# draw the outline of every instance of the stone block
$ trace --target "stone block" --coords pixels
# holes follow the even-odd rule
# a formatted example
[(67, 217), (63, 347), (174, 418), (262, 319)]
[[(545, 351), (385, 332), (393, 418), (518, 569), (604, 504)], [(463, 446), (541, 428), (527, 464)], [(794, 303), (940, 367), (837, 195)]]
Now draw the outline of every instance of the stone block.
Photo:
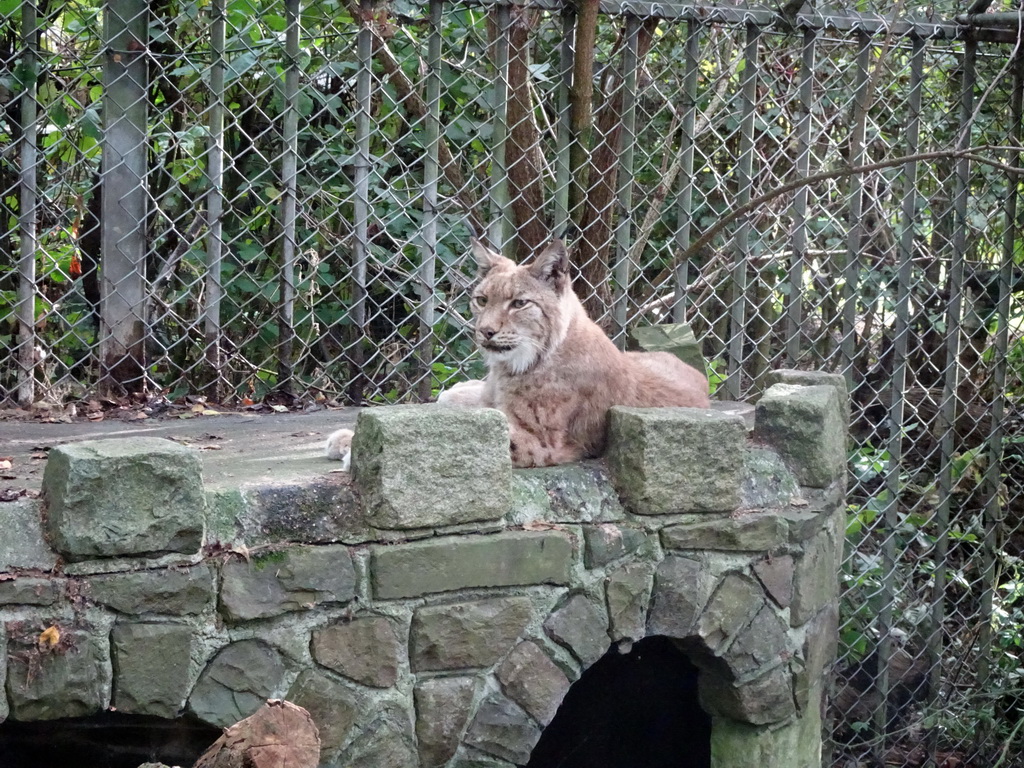
[(113, 705), (118, 711), (138, 715), (149, 715), (170, 719), (178, 717), (193, 683), (190, 667), (193, 644), (193, 629), (185, 625), (168, 623), (129, 623), (115, 625), (111, 634), (111, 645), (113, 665)]
[(198, 452), (168, 440), (145, 437), (76, 442), (56, 447), (50, 451), (43, 477), (43, 490), (47, 508), (47, 532), (56, 549), (71, 560), (178, 552), (194, 553), (202, 543), (206, 506)]
[(541, 731), (522, 708), (501, 694), (493, 693), (482, 702), (469, 728), (465, 742), (486, 754), (507, 760), (517, 765), (525, 765), (528, 761), (533, 748), (540, 739)]
[(225, 562), (222, 567), (222, 583), (220, 597), (221, 612), (230, 621), (236, 622), (279, 615), (283, 613), (307, 609), (324, 604), (349, 602), (355, 597), (356, 577), (350, 550), (342, 545), (296, 546), (254, 556), (249, 560), (237, 559)]
[(361, 732), (338, 765), (347, 768), (419, 768), (418, 756), (412, 745), (412, 737), (411, 728), (404, 714), (388, 707), (381, 715)]
[(645, 626), (653, 585), (654, 565), (646, 563), (628, 563), (609, 573), (605, 581), (605, 594), (610, 626), (609, 634), (613, 641), (628, 640), (637, 641), (645, 637)]
[(569, 582), (573, 553), (573, 542), (568, 534), (558, 531), (533, 532), (527, 531), (513, 531), (490, 535), (471, 535), (443, 537), (397, 545), (373, 547), (371, 567), (375, 597), (382, 599), (405, 598), (461, 589), (543, 584), (565, 585)]
[(613, 407), (610, 412), (607, 460), (615, 483), (627, 507), (635, 513), (649, 515), (700, 512), (733, 511), (738, 505), (746, 432), (742, 418), (705, 409), (671, 408), (633, 408)]
[(525, 641), (516, 646), (495, 672), (505, 694), (518, 704), (543, 727), (550, 723), (570, 686), (570, 680), (542, 649), (532, 641)]
[(513, 474), (511, 519), (518, 523), (539, 519), (549, 522), (608, 522), (624, 519), (625, 513), (605, 464), (595, 460), (548, 467), (516, 470)]
[[(790, 718), (796, 713), (791, 677), (788, 666), (783, 665), (775, 668), (758, 678), (742, 683), (733, 683), (716, 674), (702, 674), (700, 680), (700, 699), (702, 707), (712, 715), (754, 725), (766, 725), (780, 723)], [(746, 765), (760, 765), (749, 761)]]
[(201, 613), (214, 603), (214, 575), (212, 567), (207, 564), (200, 564), (193, 567), (96, 575), (87, 580), (87, 595), (96, 602), (107, 606), (121, 613), (137, 615), (141, 614), (192, 615)]
[(702, 612), (696, 623), (697, 634), (701, 637), (709, 650), (717, 654), (751, 619), (765, 604), (764, 594), (759, 585), (752, 578), (740, 573), (733, 572), (725, 575)]
[(65, 592), (67, 583), (65, 579), (46, 577), (17, 576), (12, 578), (0, 581), (0, 606), (9, 605), (27, 605), (48, 606), (55, 605)]
[(757, 671), (781, 664), (784, 656), (791, 656), (793, 651), (789, 638), (787, 625), (769, 605), (763, 605), (748, 626), (741, 631), (724, 655), (725, 660), (730, 670), (738, 677), (746, 677), (753, 674)]
[(771, 449), (761, 446), (749, 446), (744, 453), (744, 465), (740, 496), (740, 506), (744, 509), (784, 509), (795, 499), (800, 497), (800, 488), (795, 477), (778, 454)]
[(427, 679), (419, 682), (414, 689), (414, 698), (416, 714), (416, 724), (415, 728), (421, 767), (446, 766), (456, 752), (465, 732), (477, 686), (476, 678), (464, 676)]
[(784, 520), (772, 513), (750, 513), (710, 519), (693, 520), (664, 528), (661, 533), (662, 546), (668, 550), (686, 549), (692, 550), (745, 551), (770, 551), (781, 547), (787, 543), (788, 530)]
[(110, 701), (111, 669), (107, 638), (58, 627), (62, 638), (56, 646), (40, 649), (36, 643), (37, 636), (16, 639), (8, 637), (7, 672), (6, 688), (11, 717), (22, 721), (85, 717), (106, 709)]
[(289, 690), (287, 700), (307, 710), (318, 728), (321, 745), (322, 762), (333, 757), (347, 741), (360, 711), (359, 701), (353, 692), (340, 682), (319, 671), (312, 669), (307, 669), (302, 671)]
[(236, 529), (249, 546), (286, 541), (300, 541), (313, 544), (357, 541), (372, 538), (371, 530), (367, 525), (349, 475), (344, 473), (317, 476), (305, 481), (264, 482), (244, 487), (237, 497), (226, 491), (217, 495), (217, 527), (228, 540), (234, 538)]
[(545, 619), (543, 627), (547, 635), (570, 651), (585, 667), (589, 667), (601, 658), (611, 645), (608, 630), (608, 616), (603, 606), (579, 593), (572, 596)]
[(583, 526), (585, 548), (584, 553), (584, 563), (586, 568), (590, 569), (603, 567), (619, 559), (636, 554), (650, 556), (650, 550), (653, 550), (652, 537), (643, 529), (611, 523), (596, 525)]
[(793, 598), (793, 583), (795, 568), (794, 558), (787, 554), (767, 557), (754, 563), (752, 569), (768, 595), (779, 607), (785, 608), (790, 606)]
[(755, 726), (724, 718), (714, 718), (711, 736), (712, 765), (716, 768), (748, 768), (753, 765), (762, 768), (819, 768), (823, 765), (822, 746), (822, 726), (819, 707), (811, 707), (805, 715), (778, 726)]
[(835, 567), (836, 561), (833, 543), (828, 531), (821, 531), (795, 559), (793, 597), (790, 608), (792, 625), (797, 626), (805, 623), (821, 610), (836, 601), (838, 593), (838, 572)]
[(426, 406), (391, 406), (360, 411), (352, 447), (353, 476), (362, 496), (368, 522), (377, 527), (393, 529), (412, 529), (500, 519), (510, 510), (512, 473), (507, 420), (495, 409), (441, 408)]
[(824, 488), (845, 477), (847, 459), (846, 454), (846, 429), (841, 404), (835, 387), (824, 385), (806, 387), (777, 383), (766, 391), (757, 405), (754, 435), (756, 439), (769, 445), (778, 452), (801, 485), (817, 488)]
[(533, 616), (532, 607), (528, 597), (503, 597), (484, 600), (421, 607), (415, 611), (412, 622), (410, 642), (410, 662), (415, 672), (490, 667), (509, 651), (517, 639), (522, 635)]
[(377, 688), (387, 688), (393, 686), (397, 680), (400, 661), (406, 655), (398, 640), (392, 621), (383, 617), (366, 617), (335, 623), (312, 633), (312, 656), (319, 664), (333, 670), (358, 683)]
[(848, 425), (850, 421), (851, 406), (847, 383), (844, 374), (819, 371), (807, 371), (792, 369), (777, 369), (768, 372), (766, 376), (767, 385), (782, 384), (804, 386), (818, 386), (823, 385), (833, 387), (836, 391), (844, 418), (844, 423)]
[(658, 566), (655, 573), (651, 607), (647, 623), (647, 634), (652, 635), (664, 635), (671, 638), (686, 639), (692, 634), (698, 617), (710, 597), (716, 583), (705, 562), (701, 559), (669, 555)]
[(280, 654), (264, 642), (257, 640), (241, 640), (222, 648), (206, 666), (189, 698), (188, 708), (199, 719), (214, 726), (227, 727), (252, 714), (263, 705), (267, 698), (278, 692), (286, 671)]
[(836, 659), (839, 633), (838, 626), (838, 607), (833, 604), (825, 608), (809, 621), (804, 628), (804, 639), (801, 650), (801, 667), (795, 675), (794, 684), (795, 696), (798, 706), (804, 709), (815, 706), (817, 700), (813, 698), (813, 691), (820, 688), (824, 683), (823, 676)]
[(42, 524), (42, 505), (39, 500), (22, 499), (16, 501), (3, 503), (4, 529), (0, 541), (0, 573), (20, 569), (29, 569), (50, 570), (56, 565), (57, 555), (50, 547), (45, 539)]

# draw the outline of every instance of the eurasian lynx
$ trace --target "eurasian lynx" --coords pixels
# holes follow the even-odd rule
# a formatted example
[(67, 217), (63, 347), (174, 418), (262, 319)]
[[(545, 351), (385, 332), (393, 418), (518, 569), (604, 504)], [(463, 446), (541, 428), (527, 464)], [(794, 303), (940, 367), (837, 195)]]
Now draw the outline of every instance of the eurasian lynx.
[[(489, 371), (484, 381), (467, 381), (441, 394), (438, 404), (497, 408), (505, 414), (510, 425), (512, 462), (519, 467), (548, 466), (599, 455), (605, 447), (609, 407), (616, 405), (644, 407), (668, 406), (709, 407), (708, 384), (705, 375), (668, 353), (621, 352), (586, 312), (570, 285), (568, 253), (561, 241), (555, 240), (531, 262), (520, 266), (473, 240), (473, 252), (480, 269), (480, 280), (473, 293), (471, 305), (475, 320), (475, 337)], [(352, 436), (337, 432), (328, 441), (328, 456), (344, 459), (342, 444)]]
[(512, 462), (521, 467), (556, 465), (600, 454), (605, 446), (609, 408), (614, 405), (645, 407), (664, 406), (709, 407), (707, 377), (669, 353), (621, 352), (589, 317), (570, 285), (568, 254), (563, 244), (556, 239), (531, 262), (520, 266), (474, 241), (473, 250), (482, 276), (472, 296), (476, 340), (489, 370), (482, 387), (481, 405), (502, 409), (510, 423)]

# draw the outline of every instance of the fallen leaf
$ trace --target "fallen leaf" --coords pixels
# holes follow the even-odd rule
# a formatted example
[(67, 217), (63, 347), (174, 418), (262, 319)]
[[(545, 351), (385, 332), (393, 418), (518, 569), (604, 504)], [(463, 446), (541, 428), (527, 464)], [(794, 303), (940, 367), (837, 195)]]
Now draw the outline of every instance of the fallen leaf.
[(269, 407), (276, 412), (281, 413), (288, 413), (288, 407), (283, 405), (277, 404), (273, 404)]
[(38, 642), (39, 646), (52, 648), (58, 644), (60, 640), (60, 633), (56, 626), (50, 626), (39, 635)]

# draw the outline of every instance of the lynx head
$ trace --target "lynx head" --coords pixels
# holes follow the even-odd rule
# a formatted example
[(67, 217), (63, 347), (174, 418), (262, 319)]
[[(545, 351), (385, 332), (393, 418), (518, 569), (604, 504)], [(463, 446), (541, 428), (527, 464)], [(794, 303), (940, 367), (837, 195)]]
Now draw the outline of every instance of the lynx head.
[(472, 249), (479, 266), (479, 281), (472, 294), (471, 306), (475, 322), (475, 341), (481, 349), (488, 366), (503, 365), (511, 374), (519, 374), (529, 370), (562, 342), (579, 303), (572, 291), (568, 271), (568, 254), (561, 240), (554, 240), (538, 255), (526, 264), (518, 265), (473, 239)]

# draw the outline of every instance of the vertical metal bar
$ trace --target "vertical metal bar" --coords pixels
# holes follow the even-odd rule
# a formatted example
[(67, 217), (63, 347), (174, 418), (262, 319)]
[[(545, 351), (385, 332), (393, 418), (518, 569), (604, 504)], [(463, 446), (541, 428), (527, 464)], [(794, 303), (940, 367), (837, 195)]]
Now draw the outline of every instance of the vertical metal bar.
[[(846, 260), (843, 270), (842, 299), (842, 328), (841, 349), (842, 369), (851, 392), (856, 384), (854, 380), (854, 363), (857, 352), (855, 333), (857, 317), (857, 295), (859, 281), (860, 253), (864, 232), (862, 216), (864, 177), (859, 174), (850, 177), (849, 198), (849, 225)], [(850, 139), (850, 151), (849, 162), (851, 166), (863, 166), (866, 155), (865, 135), (868, 109), (869, 70), (871, 59), (871, 38), (868, 32), (857, 31), (858, 48), (853, 123), (853, 129)]]
[(35, 399), (36, 336), (35, 331), (36, 259), (38, 247), (37, 216), (37, 168), (38, 164), (37, 133), (38, 104), (37, 99), (37, 17), (35, 0), (27, 0), (21, 4), (22, 20), (22, 63), (27, 75), (19, 99), (22, 135), (20, 145), (20, 189), (18, 222), (20, 242), (16, 315), (18, 323), (18, 402), (23, 405), (30, 405)]
[[(891, 398), (888, 413), (889, 432), (887, 449), (889, 456), (886, 467), (886, 483), (887, 499), (883, 510), (884, 537), (881, 544), (882, 580), (882, 604), (879, 610), (876, 628), (879, 639), (877, 648), (878, 676), (875, 682), (880, 704), (874, 714), (875, 733), (880, 737), (875, 746), (878, 752), (884, 749), (890, 683), (888, 671), (892, 648), (893, 604), (898, 587), (896, 580), (896, 564), (897, 556), (895, 536), (899, 523), (899, 511), (902, 494), (901, 481), (904, 436), (906, 375), (909, 333), (910, 291), (912, 281), (916, 211), (918, 162), (909, 162), (903, 166), (903, 183), (902, 214), (898, 247), (899, 258), (895, 309), (892, 374), (890, 389)], [(925, 40), (914, 36), (908, 100), (908, 117), (906, 125), (906, 155), (914, 155), (918, 150), (924, 64)]]
[(576, 15), (570, 4), (566, 3), (563, 8), (561, 19), (562, 27), (562, 36), (559, 48), (559, 58), (560, 74), (557, 92), (558, 114), (555, 164), (554, 233), (560, 237), (568, 228), (571, 221), (569, 211), (569, 194), (572, 181), (569, 157), (571, 137), (569, 118), (570, 112), (569, 97), (573, 66)]
[[(990, 407), (990, 424), (987, 446), (988, 459), (982, 486), (985, 496), (985, 533), (983, 545), (983, 588), (980, 607), (979, 661), (977, 687), (978, 691), (988, 691), (987, 684), (990, 673), (991, 632), (994, 591), (996, 584), (996, 555), (1002, 538), (1004, 517), (1000, 494), (1003, 469), (1003, 440), (1006, 433), (1004, 414), (1010, 315), (1011, 285), (1014, 275), (1014, 252), (1020, 232), (1024, 229), (1024, 217), (1020, 216), (1018, 201), (1021, 175), (1007, 173), (1008, 191), (1004, 205), (1006, 221), (1003, 242), (1003, 250), (998, 279), (997, 327), (991, 389), (994, 397)], [(1015, 54), (1010, 110), (1011, 146), (1020, 147), (1024, 121), (1024, 54), (1019, 50)], [(1019, 151), (1010, 151), (1005, 163), (1012, 168), (1021, 168), (1021, 157)]]
[(294, 314), (295, 304), (295, 267), (297, 252), (297, 164), (298, 146), (299, 38), (300, 27), (299, 0), (285, 0), (286, 25), (285, 42), (286, 67), (284, 80), (281, 171), (282, 187), (281, 214), (282, 249), (279, 301), (278, 390), (290, 394), (293, 390), (293, 357), (295, 338)]
[(213, 383), (213, 397), (217, 401), (223, 398), (226, 380), (223, 373), (221, 307), (223, 295), (222, 274), (223, 244), (223, 208), (224, 158), (226, 13), (224, 0), (211, 0), (211, 50), (212, 60), (210, 70), (208, 125), (209, 134), (207, 156), (208, 191), (206, 197), (208, 233), (206, 238), (207, 272), (205, 281), (204, 328), (205, 356), (208, 376)]
[[(684, 51), (683, 96), (683, 113), (681, 123), (682, 154), (680, 172), (680, 187), (677, 217), (676, 247), (682, 252), (690, 245), (693, 213), (692, 202), (694, 187), (693, 169), (696, 137), (694, 136), (697, 110), (697, 89), (699, 70), (699, 43), (703, 26), (699, 21), (688, 20)], [(688, 306), (689, 263), (679, 263), (674, 276), (674, 294), (672, 308), (673, 323), (685, 323)]]
[(615, 283), (613, 302), (611, 337), (620, 346), (624, 345), (629, 306), (629, 292), (632, 270), (628, 255), (630, 249), (632, 225), (632, 201), (634, 152), (636, 135), (637, 70), (639, 65), (638, 46), (639, 18), (629, 14), (626, 19), (626, 43), (623, 55), (623, 79), (621, 147), (618, 159), (617, 190), (617, 220), (614, 225), (615, 249), (615, 260), (612, 271)]
[[(728, 349), (728, 376), (724, 386), (730, 399), (737, 400), (741, 397), (741, 372), (745, 342), (748, 269), (748, 254), (751, 230), (749, 217), (744, 217), (736, 232), (733, 251), (735, 256), (732, 278), (733, 301), (730, 310), (730, 335)], [(740, 152), (737, 164), (737, 207), (743, 206), (751, 200), (753, 165), (755, 115), (759, 69), (758, 53), (761, 31), (755, 24), (747, 24), (744, 54), (744, 67), (741, 84), (741, 98), (742, 106)]]
[(432, 386), (431, 366), (433, 357), (438, 216), (438, 197), (440, 130), (440, 109), (442, 50), (441, 26), (444, 0), (430, 0), (426, 87), (427, 113), (425, 118), (426, 155), (424, 163), (423, 211), (418, 288), (419, 294), (419, 336), (417, 344), (417, 358), (420, 370), (417, 388), (420, 401), (430, 399)]
[(360, 0), (360, 7), (365, 17), (357, 36), (357, 49), (358, 69), (356, 83), (356, 145), (354, 178), (352, 280), (351, 331), (349, 362), (350, 369), (349, 399), (355, 404), (361, 404), (365, 380), (363, 372), (365, 361), (365, 331), (367, 319), (367, 265), (369, 254), (369, 226), (370, 206), (369, 199), (370, 151), (370, 126), (373, 32), (369, 26), (373, 0)]
[(101, 321), (100, 344), (101, 389), (116, 392), (131, 384), (145, 386), (145, 306), (147, 295), (145, 264), (148, 197), (146, 186), (147, 164), (147, 68), (148, 0), (108, 0), (104, 12), (105, 42), (103, 108), (104, 126), (102, 142), (102, 216)]
[[(807, 186), (801, 186), (794, 194), (793, 207), (792, 255), (788, 273), (789, 292), (786, 298), (786, 326), (787, 330), (786, 351), (787, 363), (792, 366), (797, 364), (801, 354), (801, 339), (803, 292), (803, 266), (807, 257), (807, 208), (809, 192)], [(815, 68), (815, 49), (817, 34), (815, 30), (807, 28), (804, 33), (799, 81), (798, 87), (800, 112), (796, 127), (797, 151), (795, 170), (796, 178), (806, 178), (810, 172), (811, 144), (811, 114), (814, 99), (813, 92)]]
[(507, 109), (508, 105), (508, 82), (510, 6), (500, 4), (496, 9), (494, 105), (494, 113), (492, 123), (492, 144), (491, 207), (492, 211), (489, 238), (492, 246), (499, 251), (505, 249), (509, 239), (510, 196), (506, 160), (506, 146), (508, 135)]
[[(966, 220), (970, 164), (968, 160), (960, 159), (956, 161), (953, 198), (954, 220), (951, 258), (948, 275), (949, 296), (947, 305), (945, 347), (946, 353), (942, 401), (937, 425), (940, 431), (940, 465), (938, 477), (939, 500), (935, 515), (937, 532), (934, 553), (935, 567), (931, 611), (931, 628), (933, 636), (941, 634), (945, 616), (946, 566), (950, 532), (949, 527), (953, 491), (952, 462), (956, 447), (954, 428), (957, 406), (956, 402), (959, 378), (960, 326), (966, 243)], [(958, 150), (968, 146), (970, 131), (966, 130), (972, 118), (976, 68), (977, 42), (969, 33), (963, 53)], [(936, 691), (941, 684), (941, 665), (936, 665), (931, 669), (930, 688)], [(941, 651), (941, 637), (933, 637), (934, 651)]]

